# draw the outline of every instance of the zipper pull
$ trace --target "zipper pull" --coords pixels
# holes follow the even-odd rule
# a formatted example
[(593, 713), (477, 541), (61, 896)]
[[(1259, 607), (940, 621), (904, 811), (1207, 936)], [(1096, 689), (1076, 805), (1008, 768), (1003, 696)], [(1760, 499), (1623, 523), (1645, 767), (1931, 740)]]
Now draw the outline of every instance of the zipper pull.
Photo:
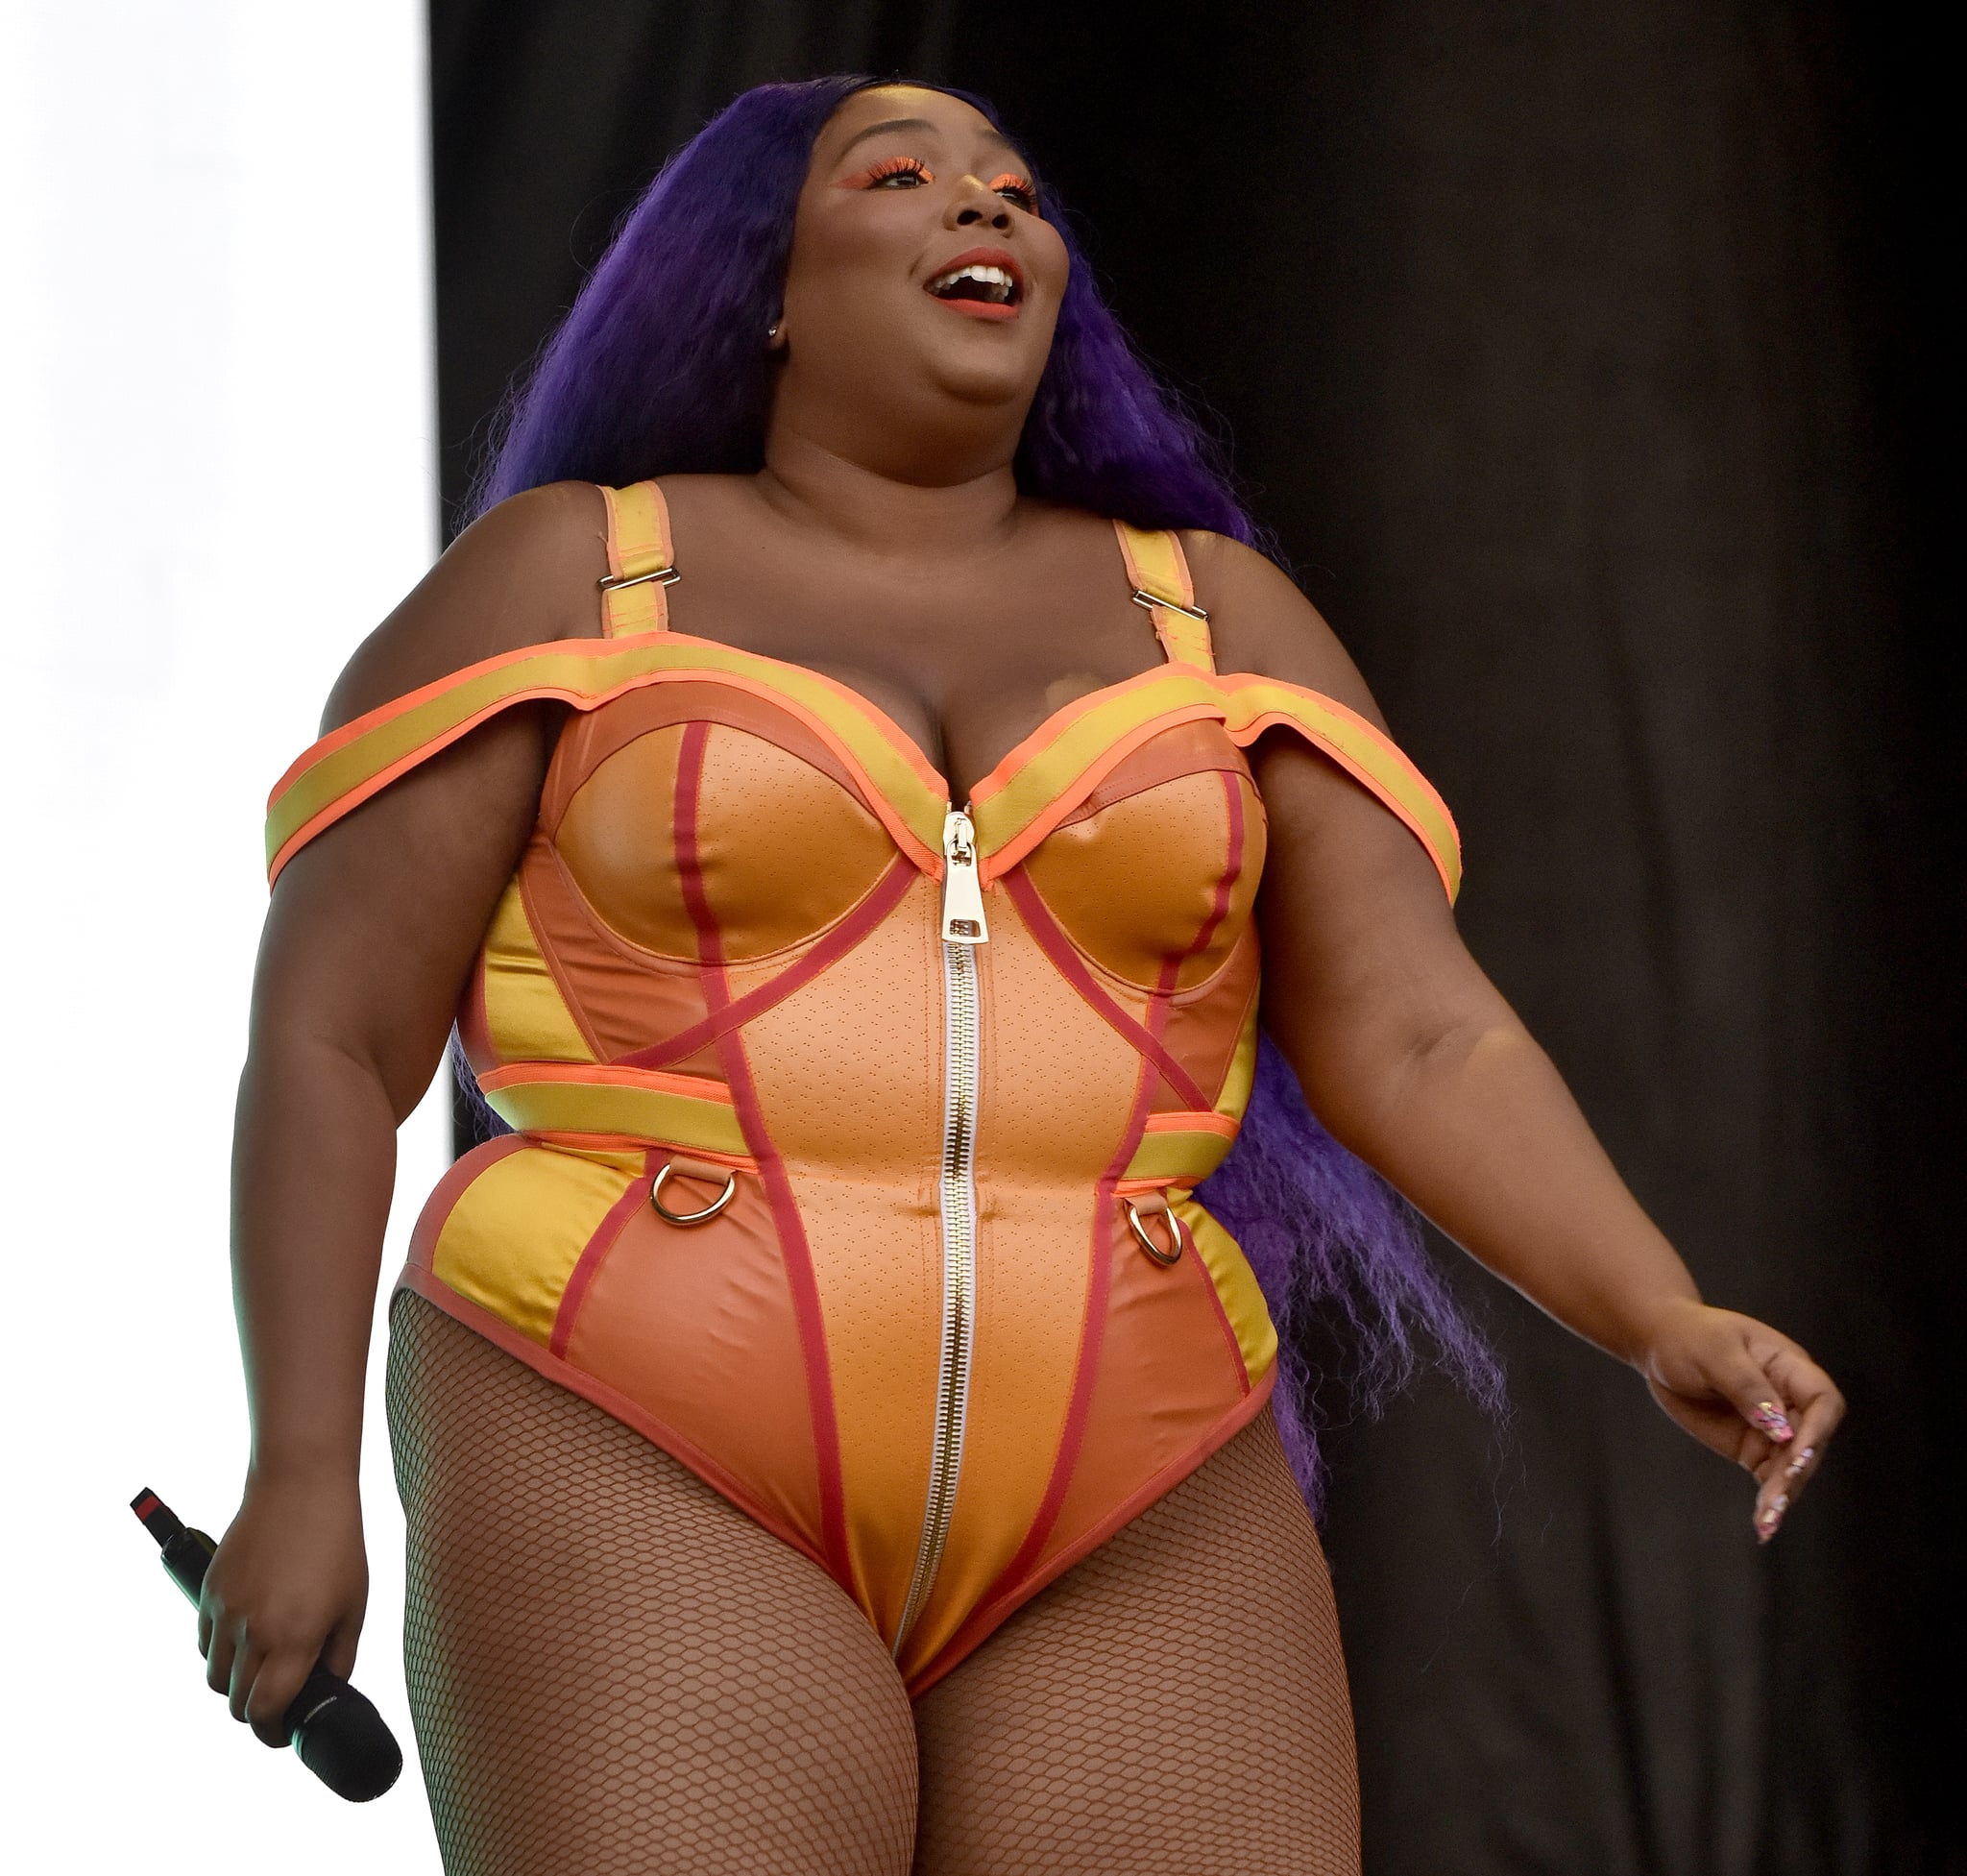
[(953, 809), (946, 816), (942, 841), (944, 861), (942, 938), (945, 942), (975, 944), (988, 940), (975, 849), (973, 823), (966, 812)]

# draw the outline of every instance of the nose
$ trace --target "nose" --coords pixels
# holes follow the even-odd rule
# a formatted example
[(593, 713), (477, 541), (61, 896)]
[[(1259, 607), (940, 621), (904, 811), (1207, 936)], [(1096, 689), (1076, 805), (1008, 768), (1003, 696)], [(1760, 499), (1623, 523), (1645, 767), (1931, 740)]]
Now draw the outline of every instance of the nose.
[(946, 225), (952, 229), (980, 226), (987, 226), (999, 233), (1009, 231), (1012, 220), (1010, 205), (975, 176), (965, 176), (952, 192), (946, 215)]

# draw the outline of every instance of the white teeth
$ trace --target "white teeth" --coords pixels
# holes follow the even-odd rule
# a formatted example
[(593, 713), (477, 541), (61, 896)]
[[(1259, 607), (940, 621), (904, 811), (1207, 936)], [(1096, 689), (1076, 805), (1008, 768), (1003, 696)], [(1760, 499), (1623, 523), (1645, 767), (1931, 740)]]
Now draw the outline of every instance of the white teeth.
[(973, 281), (988, 289), (986, 296), (992, 303), (1003, 304), (1008, 302), (1014, 289), (1013, 277), (1006, 270), (995, 266), (973, 263), (948, 272), (929, 282), (929, 289), (933, 294), (945, 295), (960, 281)]

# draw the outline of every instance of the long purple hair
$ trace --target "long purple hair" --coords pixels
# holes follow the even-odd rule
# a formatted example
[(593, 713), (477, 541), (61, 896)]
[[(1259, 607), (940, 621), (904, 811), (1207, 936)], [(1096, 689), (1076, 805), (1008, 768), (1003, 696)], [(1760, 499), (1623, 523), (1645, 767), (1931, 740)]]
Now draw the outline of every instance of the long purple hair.
[[(632, 211), (506, 411), (470, 512), (544, 483), (571, 478), (619, 486), (668, 473), (752, 473), (762, 467), (775, 368), (764, 336), (779, 312), (797, 201), (820, 130), (845, 98), (878, 80), (840, 76), (756, 87), (741, 95), (672, 157)], [(1413, 1210), (1313, 1118), (1290, 1068), (1266, 1037), (1260, 1047), (1254, 1087), (1237, 1145), (1197, 1195), (1241, 1241), (1268, 1299), (1281, 1340), (1277, 1419), (1299, 1481), (1315, 1511), (1323, 1498), (1317, 1430), (1340, 1395), (1348, 1411), (1375, 1413), (1429, 1359), (1488, 1406), (1501, 1403), (1501, 1371), (1426, 1255)], [(1234, 494), (1219, 448), (1140, 357), (1102, 298), (1054, 197), (1042, 197), (1072, 262), (1052, 348), (1013, 465), (1022, 491), (1146, 527), (1195, 527), (1262, 546), (1265, 539)], [(985, 101), (957, 92), (994, 122)]]

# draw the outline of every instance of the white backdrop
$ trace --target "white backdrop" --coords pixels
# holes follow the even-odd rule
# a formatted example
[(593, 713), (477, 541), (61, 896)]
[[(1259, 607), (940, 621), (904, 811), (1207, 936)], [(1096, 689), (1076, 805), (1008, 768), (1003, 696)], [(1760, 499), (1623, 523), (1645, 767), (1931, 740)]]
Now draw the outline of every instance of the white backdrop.
[[(268, 787), (307, 742), (328, 685), (354, 644), (422, 573), (436, 545), (423, 20), (420, 0), (350, 0), (327, 9), (249, 0), (0, 0), (0, 557), (12, 800), (1, 939), (8, 1017), (6, 1266), (16, 1301), (6, 1370), (8, 1709), (30, 1737), (8, 1744), (7, 1861), (38, 1871), (436, 1871), (415, 1765), (386, 1799), (358, 1809), (330, 1796), (287, 1754), (261, 1749), (203, 1686), (192, 1619), (126, 1503), (145, 1484), (216, 1534), (237, 1501), (246, 1432), (226, 1261), (229, 1124), (264, 889), (258, 828)], [(377, 1370), (365, 1459), (374, 1591), (358, 1677), (409, 1746), (400, 1659), (401, 1534), (381, 1422)], [(444, 1157), (444, 1103), (435, 1094), (405, 1128), (386, 1278)]]

